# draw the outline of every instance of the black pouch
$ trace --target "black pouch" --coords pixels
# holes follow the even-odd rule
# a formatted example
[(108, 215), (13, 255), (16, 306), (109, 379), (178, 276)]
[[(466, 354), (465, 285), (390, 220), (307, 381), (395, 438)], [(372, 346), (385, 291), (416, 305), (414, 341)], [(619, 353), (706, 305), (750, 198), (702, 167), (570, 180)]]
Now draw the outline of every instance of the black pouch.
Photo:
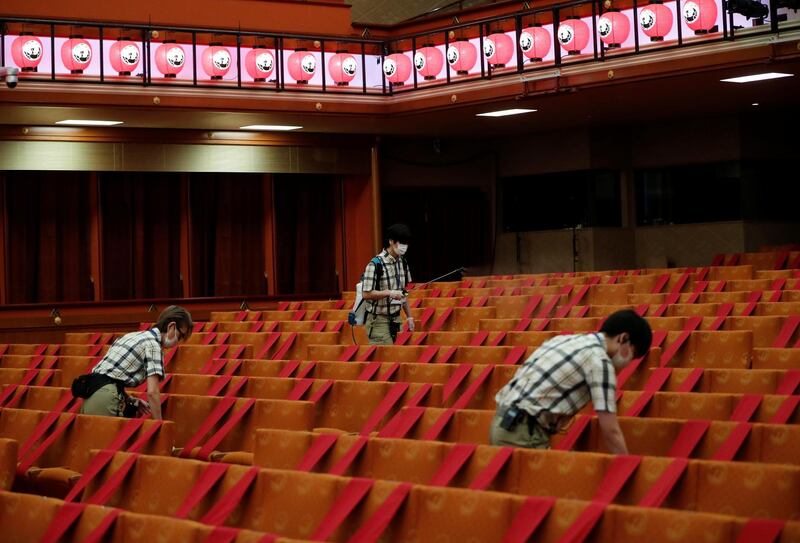
[(138, 413), (138, 409), (136, 401), (128, 395), (123, 393), (125, 405), (123, 411), (123, 416), (127, 418), (132, 418), (136, 417)]
[(78, 398), (87, 398), (91, 395), (90, 388), (90, 378), (91, 374), (85, 374), (87, 375), (82, 375), (74, 379), (71, 385), (71, 390), (73, 397)]
[(394, 343), (398, 334), (401, 328), (401, 324), (396, 321), (390, 317), (389, 324), (388, 322), (390, 334)]
[(521, 413), (518, 408), (512, 406), (505, 412), (499, 425), (501, 428), (507, 431), (513, 431), (519, 421), (521, 417)]
[(117, 384), (117, 381), (105, 375), (92, 373), (82, 375), (74, 379), (71, 386), (72, 397), (85, 399), (90, 397), (99, 389), (108, 384)]

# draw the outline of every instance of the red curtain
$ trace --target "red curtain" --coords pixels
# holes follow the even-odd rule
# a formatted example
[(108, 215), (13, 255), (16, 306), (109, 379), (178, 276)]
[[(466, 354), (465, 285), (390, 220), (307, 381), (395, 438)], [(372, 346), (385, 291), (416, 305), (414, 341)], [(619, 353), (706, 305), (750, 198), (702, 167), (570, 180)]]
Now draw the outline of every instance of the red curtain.
[(274, 178), (277, 281), (279, 294), (333, 293), (337, 291), (336, 265), (335, 224), (338, 180), (332, 176), (310, 175), (279, 175)]
[(5, 176), (7, 220), (7, 261), (8, 303), (27, 303), (69, 301), (85, 301), (93, 299), (93, 288), (90, 279), (89, 200), (90, 174), (83, 172), (7, 172)]
[(263, 175), (235, 174), (192, 174), (189, 181), (192, 238), (191, 242), (192, 296), (233, 296), (262, 295), (267, 293), (267, 282), (265, 277), (264, 236), (264, 216), (271, 211), (265, 209), (264, 180)]
[(180, 256), (180, 174), (124, 173), (99, 173), (99, 195), (102, 232), (103, 296), (106, 300), (145, 298), (181, 297)]

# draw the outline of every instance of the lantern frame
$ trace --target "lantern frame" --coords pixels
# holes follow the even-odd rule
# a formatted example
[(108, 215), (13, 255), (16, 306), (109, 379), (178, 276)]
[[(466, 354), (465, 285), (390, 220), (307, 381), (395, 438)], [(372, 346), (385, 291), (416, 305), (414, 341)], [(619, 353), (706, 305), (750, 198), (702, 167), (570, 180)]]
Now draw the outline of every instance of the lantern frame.
[[(130, 76), (132, 71), (136, 69), (141, 61), (142, 53), (137, 44), (128, 37), (119, 37), (112, 45), (109, 50), (109, 60), (112, 66), (119, 76)], [(126, 66), (125, 62), (122, 58), (121, 51), (132, 44), (136, 49), (138, 54), (136, 62), (130, 66)], [(129, 69), (118, 70), (118, 67), (129, 68)], [(126, 42), (126, 45), (122, 46), (119, 45)], [(115, 64), (119, 61), (119, 65)], [(120, 55), (116, 57), (113, 55)]]
[[(541, 62), (545, 56), (549, 53), (553, 45), (553, 39), (551, 33), (546, 30), (540, 23), (535, 23), (522, 30), (520, 35), (519, 46), (522, 53), (530, 62)], [(541, 55), (536, 55), (535, 47), (534, 47), (537, 42), (533, 34), (547, 35), (548, 41), (547, 50)], [(527, 50), (523, 48), (522, 42), (524, 33), (531, 37), (531, 47)], [(535, 56), (529, 56), (528, 53), (533, 50)], [(532, 34), (529, 30), (534, 30)], [(537, 29), (541, 31), (534, 31)]]
[[(21, 32), (11, 44), (12, 58), (19, 68), (21, 72), (29, 72), (33, 73), (38, 72), (38, 66), (41, 62), (44, 55), (44, 46), (41, 39), (30, 32)], [(29, 41), (34, 41), (38, 43), (40, 48), (40, 53), (38, 59), (34, 60), (29, 59), (25, 54), (23, 50), (24, 45)], [(20, 62), (16, 55), (21, 55), (24, 61)], [(33, 64), (31, 65), (24, 65), (26, 64)], [(18, 47), (19, 51), (16, 50)]]
[[(269, 77), (274, 73), (276, 62), (276, 57), (273, 51), (265, 47), (256, 44), (245, 56), (245, 66), (249, 75), (253, 78), (254, 82), (261, 83), (266, 82)], [(262, 70), (258, 65), (257, 59), (264, 54), (269, 54), (272, 59), (272, 67), (268, 70)]]
[[(164, 40), (156, 50), (156, 67), (163, 77), (171, 79), (176, 78), (179, 73), (183, 70), (186, 64), (186, 52), (183, 47), (174, 40)], [(183, 58), (179, 67), (171, 63), (167, 54), (174, 48), (178, 49), (183, 53)], [(166, 73), (164, 73), (159, 65), (159, 51), (163, 51), (163, 61), (170, 70)]]
[[(61, 48), (61, 57), (64, 67), (69, 70), (72, 75), (79, 75), (83, 74), (85, 69), (88, 68), (94, 55), (91, 45), (82, 35), (70, 35), (69, 39), (64, 42)], [(73, 41), (83, 42), (89, 50), (89, 55), (86, 61), (80, 61), (75, 59), (74, 52), (76, 44), (70, 45)], [(77, 65), (83, 65), (83, 67), (78, 68), (74, 67)], [(66, 52), (68, 45), (70, 50)]]

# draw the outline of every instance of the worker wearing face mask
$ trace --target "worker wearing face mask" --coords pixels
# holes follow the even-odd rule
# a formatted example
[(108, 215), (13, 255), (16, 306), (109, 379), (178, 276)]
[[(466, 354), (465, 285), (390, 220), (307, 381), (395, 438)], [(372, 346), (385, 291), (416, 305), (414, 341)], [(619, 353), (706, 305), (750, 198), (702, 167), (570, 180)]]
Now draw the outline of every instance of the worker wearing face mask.
[[(165, 377), (162, 349), (173, 348), (191, 335), (193, 324), (190, 313), (180, 306), (169, 306), (160, 315), (154, 327), (148, 330), (126, 334), (114, 342), (106, 354), (90, 373), (77, 378), (72, 386), (73, 395), (85, 399), (81, 408), (81, 414), (113, 416), (127, 416), (151, 414), (153, 419), (161, 420), (160, 382)], [(146, 382), (147, 401), (128, 396), (125, 392), (125, 387), (136, 387)]]
[[(365, 327), (370, 344), (391, 345), (405, 322), (409, 331), (414, 331), (414, 322), (404, 288), (412, 281), (405, 255), (411, 238), (410, 228), (403, 224), (393, 224), (387, 231), (388, 245), (383, 251), (370, 261), (365, 270), (362, 281), (362, 295), (366, 305), (366, 314)], [(406, 321), (401, 317), (404, 312)]]
[(649, 350), (652, 340), (652, 332), (648, 322), (632, 310), (621, 310), (610, 315), (597, 333), (557, 336), (545, 342), (525, 361), (509, 383), (496, 394), (497, 410), (490, 429), (490, 442), (495, 445), (507, 445), (531, 448), (550, 448), (549, 436), (560, 431), (570, 419), (591, 400), (598, 419), (599, 427), (609, 452), (616, 454), (628, 454), (626, 443), (616, 417), (616, 371), (622, 370), (635, 358), (644, 356)]

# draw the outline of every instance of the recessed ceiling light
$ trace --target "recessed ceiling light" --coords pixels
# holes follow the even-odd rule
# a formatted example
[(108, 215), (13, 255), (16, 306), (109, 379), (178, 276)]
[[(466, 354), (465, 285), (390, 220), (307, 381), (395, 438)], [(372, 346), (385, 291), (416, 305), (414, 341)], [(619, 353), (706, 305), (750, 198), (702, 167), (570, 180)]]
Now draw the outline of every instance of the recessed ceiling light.
[(249, 125), (240, 127), (241, 130), (266, 131), (286, 131), (297, 130), (303, 128), (302, 126), (280, 125)]
[(775, 72), (768, 72), (764, 73), (756, 74), (732, 78), (724, 79), (720, 80), (723, 82), (742, 83), (747, 83), (787, 77), (792, 77), (794, 74)]
[(123, 124), (122, 121), (94, 120), (75, 120), (70, 119), (66, 120), (58, 121), (54, 124), (59, 125), (84, 126), (111, 126)]
[(759, 104), (758, 102), (757, 102), (753, 103), (750, 105), (755, 107), (760, 105)]
[(515, 109), (508, 109), (482, 113), (476, 114), (476, 116), (491, 117), (500, 117), (528, 113), (538, 111), (535, 109), (525, 109), (517, 108)]

